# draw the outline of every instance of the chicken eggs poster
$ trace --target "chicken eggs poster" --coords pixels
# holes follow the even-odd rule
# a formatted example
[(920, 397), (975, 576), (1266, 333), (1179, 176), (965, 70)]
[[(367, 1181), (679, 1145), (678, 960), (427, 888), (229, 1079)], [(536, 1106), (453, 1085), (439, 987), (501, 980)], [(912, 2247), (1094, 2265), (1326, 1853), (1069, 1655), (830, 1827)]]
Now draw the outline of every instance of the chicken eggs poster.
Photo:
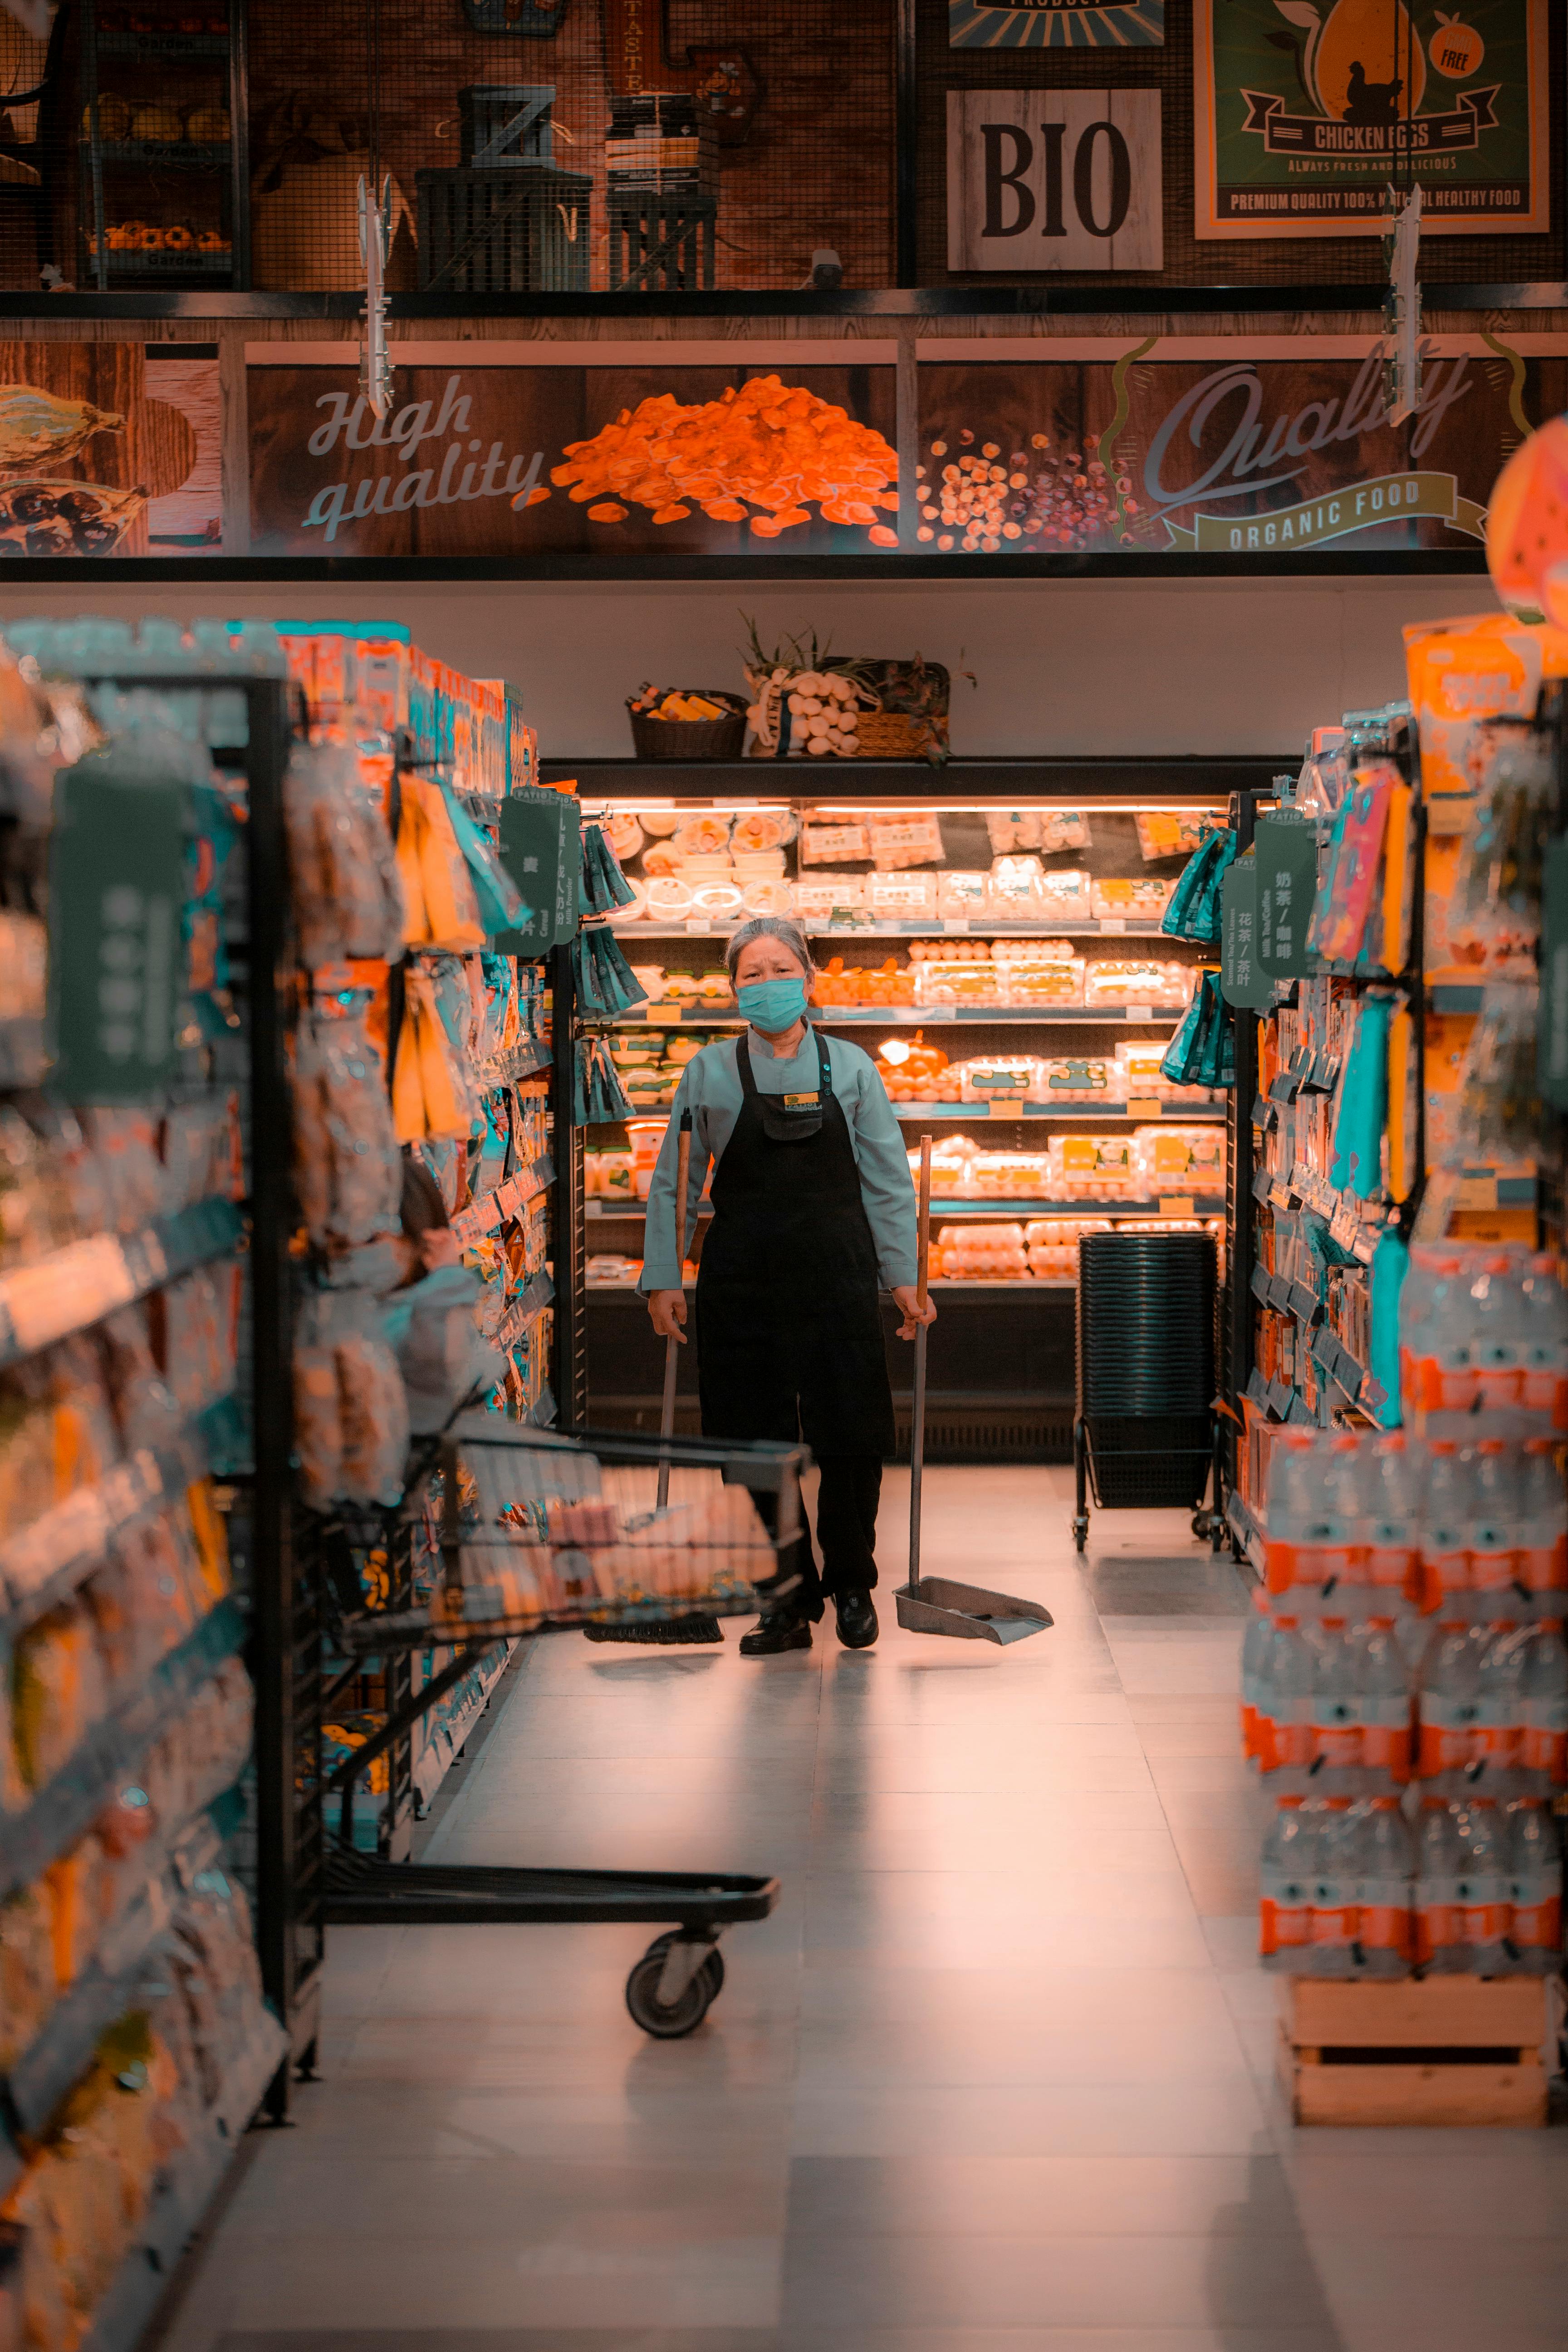
[(1550, 228), (1546, 0), (1450, 0), (1443, 6), (1403, 0), (1194, 0), (1195, 235), (1201, 239), (1381, 236), (1386, 228), (1388, 183), (1415, 179), (1423, 193), (1422, 235), (1543, 232)]

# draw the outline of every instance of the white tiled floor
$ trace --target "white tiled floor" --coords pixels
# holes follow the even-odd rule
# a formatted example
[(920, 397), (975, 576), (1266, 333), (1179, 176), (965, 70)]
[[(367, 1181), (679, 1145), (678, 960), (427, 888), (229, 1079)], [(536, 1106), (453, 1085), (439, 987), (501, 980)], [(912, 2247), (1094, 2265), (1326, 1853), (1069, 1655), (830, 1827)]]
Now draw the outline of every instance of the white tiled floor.
[[(728, 1940), (729, 1984), (703, 2030), (687, 2043), (647, 2042), (625, 2015), (621, 1986), (646, 1929), (338, 1930), (321, 2084), (300, 2094), (295, 2129), (265, 2137), (169, 2339), (167, 2352), (1562, 2352), (1568, 2344), (1568, 2134), (1293, 2133), (1271, 2081), (1273, 1992), (1252, 1963), (1253, 1797), (1236, 1753), (1237, 1597), (1174, 1513), (1097, 1517), (1087, 1573), (1071, 1555), (1067, 1472), (949, 1470), (928, 1474), (925, 1566), (1047, 1601), (1055, 1630), (1008, 1650), (899, 1635), (858, 1656), (820, 1634), (815, 1651), (756, 1664), (723, 1653), (616, 1652), (564, 1637), (532, 1655), (430, 1858), (777, 1872), (784, 1891), (774, 1917)], [(890, 1475), (884, 1507), (883, 1584), (900, 1580), (906, 1489)]]

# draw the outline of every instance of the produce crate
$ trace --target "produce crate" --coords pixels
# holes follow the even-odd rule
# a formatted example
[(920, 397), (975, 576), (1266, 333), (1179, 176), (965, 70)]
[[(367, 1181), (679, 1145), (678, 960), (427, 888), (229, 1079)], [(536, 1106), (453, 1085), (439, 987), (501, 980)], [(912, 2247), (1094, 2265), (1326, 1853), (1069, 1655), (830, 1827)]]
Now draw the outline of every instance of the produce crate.
[(1547, 2122), (1547, 2074), (1542, 2053), (1559, 1996), (1556, 1987), (1538, 1979), (1456, 1976), (1380, 1983), (1353, 1983), (1296, 1978), (1281, 1981), (1279, 2066), (1296, 2123), (1302, 2125), (1540, 2127)]
[(671, 199), (646, 188), (620, 194), (612, 182), (606, 198), (609, 229), (609, 271), (612, 289), (643, 291), (711, 289), (715, 282), (716, 195), (683, 194)]
[(459, 88), (460, 162), (466, 169), (509, 169), (552, 161), (552, 108), (556, 93), (555, 85), (483, 84)]
[(541, 162), (511, 170), (422, 168), (416, 172), (420, 289), (474, 294), (587, 290), (590, 281), (592, 177)]

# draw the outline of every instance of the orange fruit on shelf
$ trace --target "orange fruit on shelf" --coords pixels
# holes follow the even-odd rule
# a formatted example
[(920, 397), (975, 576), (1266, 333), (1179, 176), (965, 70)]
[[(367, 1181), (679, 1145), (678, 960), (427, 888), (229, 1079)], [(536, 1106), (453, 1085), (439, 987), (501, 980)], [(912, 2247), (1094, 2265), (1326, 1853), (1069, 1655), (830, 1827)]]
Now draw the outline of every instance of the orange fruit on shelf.
[(1493, 585), (1503, 603), (1512, 608), (1544, 609), (1543, 577), (1552, 566), (1568, 561), (1568, 416), (1553, 417), (1531, 436), (1510, 457), (1494, 485), (1487, 517), (1487, 557)]

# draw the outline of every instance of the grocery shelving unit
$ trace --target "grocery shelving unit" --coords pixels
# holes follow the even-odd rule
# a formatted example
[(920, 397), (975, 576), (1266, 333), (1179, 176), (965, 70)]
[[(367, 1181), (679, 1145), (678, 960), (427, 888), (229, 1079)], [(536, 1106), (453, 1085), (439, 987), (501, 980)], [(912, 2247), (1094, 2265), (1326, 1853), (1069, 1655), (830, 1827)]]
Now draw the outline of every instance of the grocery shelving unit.
[[(1114, 847), (1048, 854), (1047, 866), (1086, 866), (1098, 874), (1141, 872), (1131, 818), (1135, 811), (1198, 808), (1222, 815), (1235, 801), (1266, 791), (1281, 762), (1266, 759), (950, 760), (942, 764), (861, 759), (719, 761), (545, 761), (544, 772), (574, 776), (586, 803), (689, 813), (809, 803), (826, 811), (937, 812), (958, 825), (993, 807), (1083, 808)], [(927, 1447), (946, 1458), (1070, 1458), (1074, 1349), (1073, 1285), (1049, 1281), (937, 1281), (943, 1315), (932, 1338)], [(1153, 1005), (831, 1005), (820, 1008), (820, 1026), (875, 1046), (878, 1036), (918, 1030), (953, 1054), (977, 1052), (1107, 1052), (1117, 1038), (1165, 1040), (1181, 1022), (1182, 1008)], [(1213, 953), (1164, 936), (1153, 922), (980, 918), (971, 920), (872, 921), (807, 929), (818, 954), (879, 964), (901, 945), (963, 937), (1069, 937), (1077, 953), (1156, 950), (1160, 961), (1215, 961)], [(1113, 1131), (1130, 1123), (1226, 1123), (1225, 1105), (1151, 1100), (1130, 1110), (1126, 1102), (902, 1102), (894, 1107), (912, 1142), (922, 1129), (941, 1138), (979, 1126), (998, 1149), (1033, 1150), (1062, 1129)], [(655, 1426), (663, 1351), (651, 1339), (641, 1299), (629, 1287), (595, 1279), (586, 1286), (587, 1356), (594, 1418)], [(1005, 1222), (1052, 1213), (1072, 1218), (1219, 1217), (1224, 1200), (1171, 1192), (1161, 1199), (933, 1198), (932, 1215), (942, 1223)], [(693, 919), (618, 924), (617, 937), (627, 960), (703, 972), (719, 965), (730, 924)], [(595, 1254), (640, 1255), (641, 1205), (591, 1197), (584, 1220)], [(628, 1013), (615, 1027), (722, 1034), (742, 1025), (731, 1012), (653, 1003)], [(677, 1425), (695, 1427), (695, 1369), (681, 1359)], [(906, 1429), (910, 1404), (907, 1370), (891, 1345), (896, 1405)], [(980, 854), (949, 853), (954, 866), (990, 865), (984, 830)], [(1147, 868), (1169, 880), (1177, 864)], [(660, 1116), (651, 1102), (637, 1117)]]
[[(247, 34), (247, 0), (208, 0), (186, 20), (171, 19), (169, 29), (108, 27), (100, 23), (99, 0), (79, 0), (78, 40), (79, 97), (72, 121), (78, 142), (78, 284), (104, 292), (146, 287), (213, 290), (247, 289), (250, 283)], [(227, 141), (115, 136), (104, 119), (107, 100), (130, 107), (185, 107), (199, 88), (207, 109), (227, 112)], [(188, 243), (110, 249), (110, 236), (125, 219), (184, 208), (212, 214), (216, 217), (146, 224), (161, 236), (174, 226)], [(223, 244), (202, 247), (203, 231)], [(128, 76), (131, 94), (112, 86)]]
[[(79, 1240), (0, 1278), (0, 1365), (16, 1364), (198, 1268), (245, 1256), (250, 1275), (248, 1365), (241, 1356), (236, 1389), (193, 1415), (172, 1441), (136, 1452), (0, 1545), (0, 1641), (8, 1646), (82, 1589), (122, 1538), (182, 1501), (192, 1483), (217, 1470), (237, 1493), (228, 1521), (235, 1588), (110, 1707), (0, 1839), (0, 1901), (37, 1882), (90, 1828), (228, 1662), (243, 1654), (256, 1693), (253, 1908), (264, 1988), (271, 2008), (230, 2062), (216, 2098), (161, 2176), (90, 2327), (90, 2352), (132, 2352), (227, 2169), (244, 2130), (264, 2101), (275, 2115), (286, 2105), (289, 2064), (312, 2034), (320, 1916), (298, 1788), (312, 1679), (289, 1544), (291, 1300), (286, 1214), (289, 1129), (279, 982), (284, 906), (281, 866), (268, 854), (281, 843), (281, 781), (296, 711), (280, 679), (96, 674), (86, 685), (241, 698), (247, 720), (244, 747), (214, 751), (214, 764), (242, 779), (247, 811), (242, 899), (229, 898), (226, 926), (235, 989), (247, 1013), (248, 1052), (226, 1049), (206, 1083), (225, 1091), (241, 1078), (247, 1138), (270, 1137), (274, 1149), (249, 1154), (250, 1189), (243, 1208), (216, 1193), (131, 1234)], [(186, 1890), (226, 1858), (222, 1839), (243, 1829), (250, 1803), (240, 1787), (210, 1790), (189, 1819), (160, 1822), (140, 1853), (141, 1879), (34, 2037), (0, 2080), (0, 2196), (21, 2171), (15, 2142), (44, 2132), (92, 2063), (101, 2035), (133, 2008)], [(192, 1071), (175, 1086), (184, 1100), (202, 1083)]]

